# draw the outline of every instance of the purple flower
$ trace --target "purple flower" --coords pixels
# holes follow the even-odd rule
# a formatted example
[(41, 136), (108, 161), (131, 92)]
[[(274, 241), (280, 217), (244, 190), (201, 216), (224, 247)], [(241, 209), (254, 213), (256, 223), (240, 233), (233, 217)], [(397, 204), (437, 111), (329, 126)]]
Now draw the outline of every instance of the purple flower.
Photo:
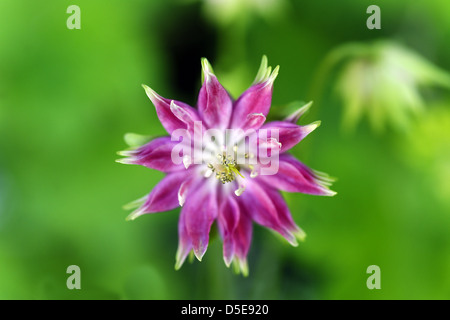
[(253, 85), (234, 101), (216, 78), (210, 65), (206, 59), (202, 59), (203, 81), (196, 108), (179, 101), (163, 98), (147, 86), (143, 86), (148, 96), (155, 106), (160, 121), (171, 137), (159, 137), (141, 146), (118, 153), (128, 158), (117, 160), (122, 163), (141, 165), (161, 171), (167, 174), (147, 196), (132, 203), (130, 207), (138, 207), (127, 218), (132, 220), (144, 214), (172, 210), (178, 206), (182, 207), (178, 225), (179, 241), (175, 268), (179, 269), (191, 251), (200, 261), (207, 250), (211, 225), (216, 222), (223, 244), (223, 256), (227, 267), (233, 262), (244, 275), (248, 274), (247, 258), (252, 236), (253, 221), (277, 232), (295, 247), (298, 240), (303, 240), (305, 234), (294, 222), (288, 208), (279, 191), (298, 192), (316, 195), (332, 196), (336, 193), (327, 188), (332, 182), (325, 174), (314, 171), (286, 152), (297, 144), (318, 126), (318, 122), (304, 126), (296, 125), (297, 121), (310, 105), (305, 106), (282, 121), (264, 122), (270, 108), (274, 81), (277, 76), (279, 68), (272, 69), (267, 66), (267, 59), (264, 55), (260, 68)]

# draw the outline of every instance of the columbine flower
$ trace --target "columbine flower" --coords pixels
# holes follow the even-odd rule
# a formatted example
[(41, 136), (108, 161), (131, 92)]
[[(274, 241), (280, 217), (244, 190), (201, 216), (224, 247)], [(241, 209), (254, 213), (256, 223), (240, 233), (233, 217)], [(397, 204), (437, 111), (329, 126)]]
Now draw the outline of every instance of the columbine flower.
[[(302, 108), (284, 120), (265, 123), (270, 107), (274, 80), (278, 73), (278, 66), (273, 70), (267, 66), (267, 58), (263, 57), (262, 63), (253, 85), (234, 101), (218, 81), (207, 59), (202, 59), (203, 81), (196, 109), (182, 102), (163, 98), (144, 84), (144, 89), (155, 106), (160, 121), (171, 137), (159, 137), (141, 146), (119, 153), (128, 157), (117, 161), (128, 164), (138, 164), (167, 173), (166, 177), (159, 182), (149, 195), (131, 204), (138, 208), (127, 217), (132, 220), (144, 214), (165, 211), (182, 206), (178, 227), (179, 245), (176, 257), (176, 269), (180, 268), (191, 251), (201, 261), (208, 245), (210, 228), (215, 221), (223, 242), (223, 254), (226, 265), (233, 263), (244, 275), (248, 273), (246, 257), (251, 243), (253, 221), (283, 235), (293, 246), (306, 235), (294, 222), (288, 208), (279, 191), (296, 192), (330, 196), (336, 193), (328, 189), (331, 181), (326, 175), (312, 170), (292, 156), (286, 153), (319, 125), (318, 123), (302, 126), (295, 124), (309, 106)], [(126, 139), (132, 146), (139, 136), (127, 134)], [(247, 140), (254, 141), (256, 148), (249, 147)], [(211, 129), (215, 135), (211, 139)]]
[(381, 131), (388, 122), (397, 128), (407, 128), (412, 116), (416, 115), (424, 109), (424, 98), (419, 89), (434, 86), (439, 86), (450, 88), (450, 75), (437, 67), (413, 51), (394, 42), (388, 41), (377, 41), (369, 44), (359, 43), (344, 45), (332, 51), (328, 58), (329, 68), (346, 59), (346, 61), (335, 87), (344, 104), (344, 125), (347, 129), (355, 126), (362, 116), (366, 114), (374, 130)]

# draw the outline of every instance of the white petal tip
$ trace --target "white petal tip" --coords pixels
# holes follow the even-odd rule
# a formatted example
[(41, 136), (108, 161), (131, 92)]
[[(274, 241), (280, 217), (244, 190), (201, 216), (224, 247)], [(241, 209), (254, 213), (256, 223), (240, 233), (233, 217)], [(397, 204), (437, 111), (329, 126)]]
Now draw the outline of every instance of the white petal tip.
[(201, 254), (201, 253), (194, 250), (194, 254), (197, 259), (197, 260), (201, 262), (202, 260), (202, 258), (204, 254)]
[(242, 274), (244, 277), (248, 277), (249, 273), (248, 264), (246, 260), (240, 260), (239, 263), (240, 270)]
[(311, 101), (299, 108), (291, 114), (284, 119), (284, 121), (290, 122), (295, 124), (296, 123), (297, 123), (300, 118), (309, 110), (313, 103), (313, 101)]
[(202, 58), (201, 60), (203, 76), (204, 80), (206, 80), (210, 79), (210, 76), (213, 75), (214, 75), (214, 73), (211, 65), (207, 59), (208, 58)]
[(136, 153), (135, 152), (134, 150), (124, 150), (122, 151), (118, 151), (117, 153), (118, 155), (127, 157), (132, 156)]
[(310, 124), (309, 126), (313, 127), (314, 129), (320, 126), (321, 125), (321, 121), (319, 120), (317, 121), (316, 121)]
[(138, 216), (139, 215), (131, 214), (124, 219), (127, 221), (131, 221), (135, 220)]
[(233, 260), (233, 258), (227, 259), (225, 256), (224, 258), (224, 262), (227, 268), (228, 268), (230, 267)]
[(304, 128), (306, 128), (308, 132), (309, 133), (313, 131), (318, 127), (321, 125), (321, 121), (319, 120), (320, 121), (316, 121), (308, 125), (304, 126)]
[(293, 237), (287, 241), (294, 247), (297, 247), (298, 246), (298, 242), (296, 238), (294, 237)]
[(301, 228), (299, 228), (293, 232), (294, 235), (297, 240), (303, 242), (305, 241), (307, 235), (306, 234)]
[(156, 102), (157, 101), (162, 101), (162, 97), (157, 94), (154, 90), (147, 86), (143, 84), (142, 85), (148, 97), (152, 102), (154, 105)]
[(331, 197), (336, 195), (338, 193), (336, 192), (331, 190), (327, 190), (325, 196), (329, 196)]
[(178, 194), (178, 199), (180, 207), (184, 207), (183, 206), (185, 202), (185, 197), (181, 196), (183, 195)]
[(130, 158), (122, 158), (124, 159), (119, 159), (115, 160), (115, 162), (123, 164), (134, 164), (133, 160), (134, 162), (134, 160)]
[(142, 84), (142, 86), (144, 89), (146, 93), (149, 97), (151, 96), (155, 96), (156, 94), (156, 92), (146, 85), (144, 84)]
[(244, 191), (245, 191), (245, 187), (240, 187), (240, 188), (234, 191), (235, 195), (237, 196), (241, 196)]

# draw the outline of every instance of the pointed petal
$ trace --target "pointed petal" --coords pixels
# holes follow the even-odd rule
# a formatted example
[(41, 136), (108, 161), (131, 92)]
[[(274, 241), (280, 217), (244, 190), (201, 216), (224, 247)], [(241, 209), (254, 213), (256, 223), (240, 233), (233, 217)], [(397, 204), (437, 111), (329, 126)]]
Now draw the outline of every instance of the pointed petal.
[(180, 106), (174, 101), (172, 100), (170, 104), (170, 109), (175, 116), (184, 123), (188, 131), (190, 132), (191, 136), (193, 136), (194, 132), (194, 125), (195, 121), (200, 121), (200, 119), (197, 112), (195, 112), (190, 109), (184, 108)]
[(184, 262), (187, 256), (188, 256), (192, 249), (192, 243), (187, 231), (185, 220), (185, 216), (182, 211), (179, 218), (178, 227), (178, 232), (179, 242), (177, 251), (176, 256), (175, 270), (176, 270), (180, 269)]
[(304, 105), (299, 108), (294, 112), (284, 119), (284, 121), (289, 122), (296, 124), (301, 117), (309, 110), (313, 102), (314, 101), (310, 101), (310, 102)]
[(244, 206), (240, 205), (240, 211), (239, 220), (237, 225), (232, 236), (234, 246), (235, 254), (235, 258), (239, 263), (239, 267), (240, 271), (244, 274), (244, 276), (248, 275), (248, 268), (246, 259), (250, 248), (252, 237), (252, 232), (253, 228), (252, 224), (252, 220), (249, 214), (243, 210)]
[(232, 99), (228, 93), (219, 82), (214, 74), (210, 65), (206, 58), (202, 58), (202, 64), (204, 80), (198, 98), (198, 110), (207, 127), (217, 129), (223, 129), (227, 128), (230, 120), (232, 109)]
[(288, 154), (284, 154), (279, 157), (278, 170), (276, 174), (270, 175), (260, 175), (255, 179), (263, 182), (267, 185), (282, 191), (293, 192), (298, 192), (315, 195), (332, 196), (336, 194), (336, 192), (332, 191), (328, 188), (332, 181), (332, 179), (326, 177), (322, 174), (318, 174), (309, 168), (294, 157)]
[(187, 232), (192, 242), (194, 253), (198, 260), (201, 260), (205, 252), (206, 252), (209, 240), (209, 234), (211, 226), (217, 216), (218, 209), (216, 191), (214, 185), (211, 185), (210, 181), (215, 182), (214, 180), (208, 179), (207, 181), (203, 180), (195, 186), (192, 186), (191, 191), (189, 192), (184, 205), (182, 211), (185, 216), (185, 220)]
[(276, 208), (278, 215), (279, 220), (283, 227), (290, 232), (295, 236), (297, 240), (304, 241), (306, 234), (301, 228), (297, 226), (293, 219), (288, 207), (282, 196), (278, 191), (274, 189), (269, 186), (263, 189), (265, 189), (266, 194), (271, 198), (272, 202)]
[(260, 137), (257, 141), (258, 150), (258, 154), (257, 152), (259, 158), (264, 157), (262, 158), (271, 157), (274, 155), (280, 153), (282, 149), (282, 143), (281, 143), (275, 138), (264, 138)]
[(290, 122), (280, 121), (273, 121), (275, 122), (270, 122), (262, 126), (260, 130), (267, 130), (268, 132), (267, 136), (274, 137), (278, 137), (278, 140), (281, 144), (281, 153), (285, 152), (293, 147), (297, 144), (310, 133), (314, 130), (320, 125), (320, 121), (315, 122), (308, 125), (302, 126), (297, 125)]
[(249, 130), (258, 130), (264, 123), (266, 119), (266, 117), (261, 113), (250, 113), (252, 114), (248, 114), (246, 120), (241, 127), (243, 130), (245, 132)]
[(186, 200), (187, 196), (192, 186), (197, 184), (201, 179), (201, 177), (195, 173), (194, 173), (181, 184), (179, 189), (178, 192), (178, 198), (179, 204), (182, 208)]
[(267, 80), (267, 75), (270, 74), (271, 69), (272, 68), (268, 67), (268, 60), (266, 55), (263, 55), (259, 70), (258, 71), (254, 81), (253, 84), (261, 83)]
[(118, 162), (141, 165), (164, 172), (170, 172), (182, 170), (186, 170), (183, 164), (175, 164), (172, 160), (172, 149), (180, 142), (172, 141), (170, 137), (159, 137), (140, 147), (135, 150), (122, 152), (119, 154), (130, 157), (118, 160)]
[[(156, 93), (156, 92), (146, 85), (142, 85), (147, 95), (154, 105), (156, 110), (157, 115), (161, 123), (168, 133), (171, 134), (175, 130), (181, 128), (186, 129), (187, 127), (185, 123), (175, 116), (171, 110), (170, 106), (172, 100), (164, 98)], [(188, 113), (192, 115), (196, 115), (197, 111), (190, 106), (182, 102), (173, 100), (177, 105)]]
[(234, 232), (238, 224), (240, 212), (239, 207), (236, 201), (232, 196), (229, 196), (224, 199), (222, 199), (219, 207), (218, 218), (218, 228), (223, 240), (223, 254), (225, 263), (228, 267), (230, 265), (234, 256)]
[(290, 243), (295, 246), (297, 245), (296, 239), (292, 232), (285, 227), (280, 219), (277, 207), (267, 193), (264, 187), (255, 181), (248, 182), (245, 198), (241, 201), (246, 210), (251, 216), (254, 221), (259, 224), (278, 232)]
[(268, 114), (271, 104), (273, 88), (273, 84), (278, 74), (279, 67), (277, 66), (271, 74), (270, 71), (270, 66), (268, 69), (264, 63), (264, 59), (254, 84), (242, 94), (234, 104), (231, 124), (231, 128), (241, 128), (246, 121), (249, 114), (255, 113), (259, 113), (265, 116)]
[(237, 274), (242, 273), (243, 277), (247, 277), (249, 273), (248, 267), (248, 263), (246, 258), (242, 258), (236, 257), (233, 260), (233, 268), (235, 273)]
[(144, 214), (149, 213), (161, 212), (171, 210), (179, 206), (178, 197), (178, 191), (182, 183), (189, 177), (190, 173), (189, 171), (181, 171), (169, 174), (160, 181), (153, 189), (148, 196), (144, 204), (128, 216), (126, 220), (133, 220)]

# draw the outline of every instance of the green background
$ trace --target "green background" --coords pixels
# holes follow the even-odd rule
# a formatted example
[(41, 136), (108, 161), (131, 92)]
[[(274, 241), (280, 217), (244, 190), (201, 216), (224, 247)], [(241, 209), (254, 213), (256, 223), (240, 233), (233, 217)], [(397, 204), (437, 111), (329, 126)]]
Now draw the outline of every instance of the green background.
[[(344, 134), (341, 127), (342, 104), (333, 92), (331, 75), (319, 98), (311, 93), (311, 86), (321, 62), (328, 52), (342, 43), (390, 38), (406, 45), (445, 70), (450, 70), (450, 19), (450, 3), (446, 0), (420, 1), (283, 1), (284, 7), (262, 13), (250, 5), (226, 12), (212, 13), (201, 1), (110, 1), (100, 0), (46, 1), (1, 0), (0, 10), (0, 299), (450, 299), (450, 94), (445, 91), (427, 101), (426, 112), (412, 123), (408, 133), (390, 129), (381, 134), (374, 133), (364, 120), (353, 133)], [(304, 124), (322, 119), (322, 126), (291, 151), (309, 166), (338, 178), (332, 189), (339, 193), (333, 198), (296, 194), (284, 194), (295, 220), (308, 234), (307, 240), (294, 249), (264, 228), (256, 225), (249, 257), (250, 274), (246, 279), (224, 266), (220, 239), (213, 239), (202, 262), (187, 263), (178, 271), (174, 270), (179, 210), (143, 216), (135, 221), (126, 223), (123, 205), (146, 194), (163, 177), (162, 173), (142, 167), (117, 164), (117, 151), (126, 148), (122, 135), (132, 132), (157, 136), (165, 134), (153, 107), (140, 84), (145, 83), (164, 96), (194, 104), (201, 82), (200, 57), (207, 57), (224, 85), (235, 97), (252, 83), (264, 53), (272, 66), (280, 65), (280, 73), (275, 83), (273, 101), (274, 110), (294, 100), (316, 100), (312, 110), (300, 122)], [(367, 30), (367, 7), (373, 3), (381, 7), (381, 30)], [(81, 30), (68, 30), (66, 8), (73, 3), (81, 7)], [(381, 270), (381, 290), (368, 290), (366, 268), (377, 264)], [(78, 265), (81, 269), (81, 290), (67, 290), (68, 265)]]

